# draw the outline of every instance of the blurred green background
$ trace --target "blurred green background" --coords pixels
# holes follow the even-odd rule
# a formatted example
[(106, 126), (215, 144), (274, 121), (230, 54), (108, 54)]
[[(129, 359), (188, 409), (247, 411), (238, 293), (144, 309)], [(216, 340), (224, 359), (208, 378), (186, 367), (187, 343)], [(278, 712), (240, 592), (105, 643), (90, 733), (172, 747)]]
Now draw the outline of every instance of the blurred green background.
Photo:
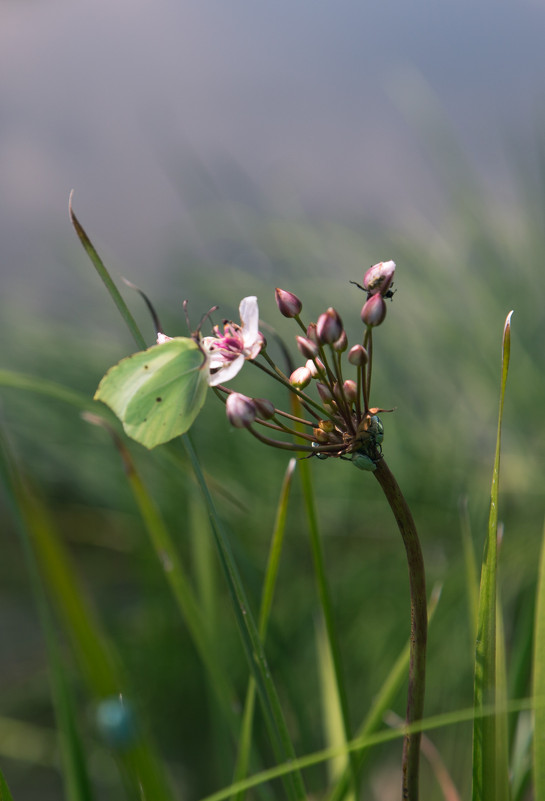
[[(7, 30), (24, 40), (12, 63), (28, 55), (29, 67), (5, 86), (8, 113), (0, 143), (6, 181), (2, 195), (3, 289), (0, 305), (1, 367), (46, 378), (91, 396), (104, 370), (135, 347), (69, 226), (65, 209), (69, 189), (75, 187), (74, 209), (117, 280), (122, 273), (150, 295), (169, 334), (186, 334), (180, 302), (187, 296), (192, 324), (214, 303), (231, 319), (243, 295), (257, 294), (263, 318), (292, 346), (296, 327), (279, 315), (274, 302), (275, 285), (300, 295), (306, 322), (332, 304), (343, 318), (352, 345), (360, 338), (362, 293), (352, 285), (374, 261), (393, 258), (399, 266), (385, 324), (376, 332), (372, 403), (396, 411), (385, 416), (384, 453), (412, 508), (422, 538), (429, 587), (440, 580), (444, 592), (430, 632), (427, 715), (471, 705), (473, 656), (458, 507), (466, 498), (479, 561), (486, 527), (497, 417), (501, 335), (506, 314), (513, 308), (511, 365), (504, 418), (500, 514), (505, 533), (499, 561), (511, 674), (528, 693), (525, 666), (544, 506), (543, 478), (545, 163), (535, 98), (542, 88), (532, 59), (502, 67), (499, 54), (519, 48), (519, 34), (535, 35), (544, 18), (538, 5), (527, 3), (515, 29), (507, 10), (489, 27), (485, 2), (432, 18), (416, 36), (418, 18), (405, 26), (396, 2), (364, 21), (354, 3), (297, 13), (284, 5), (246, 14), (242, 3), (148, 10), (86, 5), (70, 12), (61, 4), (4, 6)], [(104, 433), (82, 421), (75, 409), (41, 396), (1, 388), (0, 421), (15, 455), (44, 498), (105, 629), (118, 646), (140, 705), (183, 798), (197, 798), (231, 781), (233, 761), (199, 662), (146, 537), (116, 453)], [(356, 728), (409, 634), (408, 585), (402, 543), (374, 479), (344, 463), (312, 461), (327, 563), (341, 639), (353, 723)], [(0, 763), (17, 801), (60, 797), (44, 646), (15, 525), (2, 495), (0, 582)], [(191, 432), (256, 610), (286, 455), (256, 444), (246, 433), (229, 429), (221, 405), (211, 396)], [(315, 633), (318, 604), (299, 488), (296, 480), (267, 650), (299, 754), (322, 748)], [(203, 577), (203, 549), (212, 545), (189, 471), (181, 476), (163, 456), (130, 445), (134, 459), (159, 504), (220, 637), (218, 659), (243, 696), (248, 674), (221, 573)], [(98, 744), (90, 701), (66, 647), (82, 727), (100, 798), (119, 798), (118, 777)], [(432, 735), (465, 798), (470, 782), (471, 730), (468, 724)], [(378, 749), (369, 764), (366, 799), (398, 797), (399, 744)], [(258, 372), (246, 368), (232, 387), (283, 402)], [(136, 294), (122, 290), (151, 344), (154, 329)], [(53, 57), (42, 74), (36, 53), (57, 52), (65, 41), (73, 61)], [(308, 787), (319, 796), (326, 773), (318, 768), (309, 773)], [(425, 799), (441, 798), (427, 767), (423, 767)], [(160, 77), (179, 68), (179, 97)], [(146, 82), (145, 25), (151, 18), (149, 78)], [(475, 69), (454, 63), (457, 42)], [(13, 721), (28, 722), (33, 728), (17, 741)], [(172, 31), (193, 47), (176, 50)], [(260, 53), (283, 43), (275, 58)], [(51, 89), (37, 102), (42, 81)], [(106, 60), (98, 59), (103, 34)], [(403, 715), (404, 691), (395, 710)], [(258, 739), (266, 738), (258, 717)]]

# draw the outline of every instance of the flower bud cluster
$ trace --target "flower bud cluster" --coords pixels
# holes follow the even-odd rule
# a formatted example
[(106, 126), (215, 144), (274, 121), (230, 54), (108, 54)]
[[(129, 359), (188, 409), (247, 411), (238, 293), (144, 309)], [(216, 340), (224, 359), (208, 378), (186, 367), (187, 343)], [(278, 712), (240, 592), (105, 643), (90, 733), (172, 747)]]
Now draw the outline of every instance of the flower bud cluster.
[[(350, 347), (341, 317), (333, 307), (329, 307), (313, 322), (306, 324), (300, 319), (304, 304), (294, 293), (276, 288), (276, 299), (279, 310), (284, 317), (295, 320), (302, 331), (295, 337), (298, 351), (306, 362), (285, 376), (268, 354), (264, 343), (261, 350), (262, 369), (297, 396), (297, 409), (289, 412), (277, 409), (271, 401), (261, 398), (256, 399), (219, 387), (218, 391), (227, 393), (226, 408), (228, 419), (235, 428), (246, 428), (256, 437), (267, 444), (324, 458), (348, 458), (361, 469), (374, 470), (380, 457), (384, 428), (376, 413), (384, 410), (370, 407), (369, 398), (371, 381), (373, 329), (384, 321), (386, 310), (385, 299), (391, 298), (395, 263), (389, 260), (375, 265), (365, 273), (362, 289), (368, 294), (360, 317), (365, 326), (361, 342)], [(264, 430), (279, 432), (289, 436), (289, 441), (273, 439), (260, 432)], [(346, 352), (346, 362), (343, 367), (343, 356)], [(345, 370), (352, 374), (346, 378)]]

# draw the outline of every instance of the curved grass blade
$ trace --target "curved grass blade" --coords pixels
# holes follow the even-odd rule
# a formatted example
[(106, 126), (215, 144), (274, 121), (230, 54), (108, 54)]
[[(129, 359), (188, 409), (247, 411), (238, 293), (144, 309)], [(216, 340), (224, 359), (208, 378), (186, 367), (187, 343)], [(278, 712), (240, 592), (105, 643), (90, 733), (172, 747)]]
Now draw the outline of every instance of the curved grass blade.
[(73, 226), (85, 250), (127, 325), (139, 349), (139, 350), (146, 350), (146, 343), (133, 317), (109, 273), (76, 216), (72, 208), (73, 190), (69, 197), (69, 215)]
[[(22, 517), (19, 513), (19, 502), (17, 487), (20, 483), (14, 473), (15, 465), (5, 445), (2, 441), (2, 471), (6, 488), (10, 498), (13, 515), (17, 522), (22, 542), (25, 558), (45, 640), (49, 667), (49, 674), (56, 720), (58, 728), (63, 778), (68, 798), (74, 801), (91, 801), (92, 797), (91, 785), (87, 768), (85, 753), (78, 730), (75, 717), (75, 705), (65, 674), (50, 606), (34, 552)], [(0, 801), (3, 797), (0, 784)]]
[(497, 698), (496, 675), (496, 643), (497, 563), (498, 495), (500, 463), (501, 429), (505, 391), (510, 355), (511, 311), (505, 322), (502, 345), (502, 365), (496, 447), (491, 490), (491, 498), (488, 528), (481, 573), (475, 664), (474, 705), (476, 714), (473, 732), (473, 780), (472, 801), (495, 801), (497, 796), (498, 744), (497, 722), (494, 714), (481, 715), (483, 708), (495, 707)]
[(9, 370), (4, 369), (0, 369), (0, 385), (9, 388), (18, 389), (48, 396), (49, 397), (69, 404), (79, 409), (96, 409), (96, 403), (90, 398), (82, 394), (47, 379), (35, 377)]

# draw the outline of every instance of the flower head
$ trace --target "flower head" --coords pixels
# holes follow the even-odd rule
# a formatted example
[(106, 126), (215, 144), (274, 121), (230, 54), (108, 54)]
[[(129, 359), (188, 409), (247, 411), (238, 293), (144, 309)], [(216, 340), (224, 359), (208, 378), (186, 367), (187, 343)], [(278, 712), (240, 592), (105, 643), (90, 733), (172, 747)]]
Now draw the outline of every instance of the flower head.
[(226, 321), (222, 335), (218, 326), (214, 327), (215, 336), (204, 337), (201, 342), (202, 347), (207, 354), (209, 363), (210, 375), (208, 382), (210, 386), (215, 386), (230, 380), (236, 376), (241, 369), (246, 359), (255, 359), (259, 353), (263, 343), (263, 338), (259, 330), (259, 313), (257, 299), (254, 295), (242, 299), (239, 309), (241, 324)]

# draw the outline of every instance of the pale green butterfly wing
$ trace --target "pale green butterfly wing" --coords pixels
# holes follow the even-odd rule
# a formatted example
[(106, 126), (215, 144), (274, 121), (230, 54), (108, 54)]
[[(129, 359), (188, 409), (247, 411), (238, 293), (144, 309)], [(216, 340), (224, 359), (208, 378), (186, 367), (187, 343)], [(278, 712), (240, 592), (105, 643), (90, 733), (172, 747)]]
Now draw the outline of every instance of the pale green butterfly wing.
[(101, 381), (94, 397), (109, 406), (121, 421), (127, 434), (146, 447), (151, 449), (187, 431), (203, 406), (206, 394), (209, 370), (206, 356), (193, 339), (178, 337), (127, 357), (109, 370)]

